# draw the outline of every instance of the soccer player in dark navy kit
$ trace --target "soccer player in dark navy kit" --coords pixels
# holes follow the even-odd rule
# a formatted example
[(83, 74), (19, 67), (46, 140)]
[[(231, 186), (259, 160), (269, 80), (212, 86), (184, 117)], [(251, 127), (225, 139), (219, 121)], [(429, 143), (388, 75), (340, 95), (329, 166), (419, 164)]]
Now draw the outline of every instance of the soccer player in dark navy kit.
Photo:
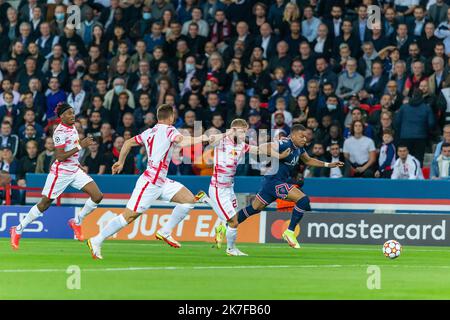
[(321, 161), (310, 157), (304, 148), (306, 141), (305, 133), (306, 129), (303, 125), (295, 124), (292, 128), (290, 138), (274, 142), (274, 147), (280, 153), (290, 148), (290, 152), (288, 156), (279, 160), (279, 166), (273, 166), (267, 174), (263, 177), (262, 186), (251, 205), (239, 211), (238, 222), (241, 223), (250, 216), (258, 213), (278, 198), (293, 201), (295, 204), (289, 226), (282, 236), (292, 248), (301, 248), (294, 234), (295, 228), (302, 218), (305, 211), (311, 211), (310, 202), (309, 197), (302, 192), (299, 188), (292, 184), (291, 172), (300, 160), (308, 166), (333, 168), (337, 167), (341, 167), (345, 164), (341, 162), (334, 162), (330, 163)]

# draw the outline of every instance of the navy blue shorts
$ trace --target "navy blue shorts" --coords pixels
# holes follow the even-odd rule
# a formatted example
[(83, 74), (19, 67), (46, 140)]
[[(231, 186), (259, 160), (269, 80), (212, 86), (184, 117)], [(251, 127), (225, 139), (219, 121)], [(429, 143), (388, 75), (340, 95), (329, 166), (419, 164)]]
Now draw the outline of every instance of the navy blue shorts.
[(264, 177), (262, 181), (262, 186), (260, 190), (256, 195), (256, 198), (266, 205), (270, 204), (277, 199), (285, 199), (288, 195), (289, 191), (296, 187), (295, 185), (286, 183), (281, 180), (275, 179), (268, 179)]

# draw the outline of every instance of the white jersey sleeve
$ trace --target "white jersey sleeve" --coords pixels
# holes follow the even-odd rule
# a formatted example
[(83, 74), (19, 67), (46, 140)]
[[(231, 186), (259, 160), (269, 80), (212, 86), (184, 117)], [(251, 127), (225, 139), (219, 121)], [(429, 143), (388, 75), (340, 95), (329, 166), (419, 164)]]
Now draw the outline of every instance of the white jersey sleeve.
[(62, 131), (56, 131), (53, 136), (53, 140), (55, 148), (64, 148), (66, 145), (66, 138), (67, 138), (66, 134)]

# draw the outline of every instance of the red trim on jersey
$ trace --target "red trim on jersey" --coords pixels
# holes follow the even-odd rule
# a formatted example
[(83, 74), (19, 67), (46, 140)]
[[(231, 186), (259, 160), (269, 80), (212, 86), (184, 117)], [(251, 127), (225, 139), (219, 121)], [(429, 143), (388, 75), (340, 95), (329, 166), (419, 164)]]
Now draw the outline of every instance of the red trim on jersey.
[(173, 130), (169, 129), (167, 132), (167, 137), (169, 138), (172, 133), (173, 135), (174, 130), (172, 129)]
[(142, 142), (142, 137), (141, 139), (140, 135), (136, 135), (138, 136), (134, 136), (134, 138), (135, 142), (139, 144), (140, 145), (144, 144)]
[(220, 209), (224, 215), (228, 222), (229, 219), (230, 220), (229, 216), (227, 215), (220, 202), (220, 200), (218, 192), (218, 188), (216, 187), (215, 189), (215, 193), (216, 199)]
[(173, 143), (171, 141), (171, 143), (163, 159), (159, 164), (158, 168), (153, 181), (152, 183), (155, 184), (159, 176), (159, 174), (161, 170), (163, 163), (165, 163), (169, 152), (171, 147)]
[(49, 199), (51, 199), (51, 195), (53, 191), (55, 185), (58, 178), (58, 177), (59, 172), (58, 171), (60, 163), (59, 161), (56, 165), (56, 170), (55, 177), (52, 183), (48, 196)]
[(63, 123), (62, 121), (60, 124), (65, 127), (68, 128), (73, 129), (73, 125), (71, 126), (68, 125)]
[(145, 190), (148, 186), (150, 182), (147, 181), (143, 188), (142, 189), (138, 197), (133, 211), (136, 212), (137, 212), (138, 206), (141, 200), (143, 194)]
[(66, 146), (66, 142), (65, 144), (57, 146), (54, 147), (56, 148), (64, 148)]
[(147, 142), (149, 146), (149, 155), (153, 154), (152, 153), (153, 144), (155, 135), (152, 136), (152, 137), (147, 140)]

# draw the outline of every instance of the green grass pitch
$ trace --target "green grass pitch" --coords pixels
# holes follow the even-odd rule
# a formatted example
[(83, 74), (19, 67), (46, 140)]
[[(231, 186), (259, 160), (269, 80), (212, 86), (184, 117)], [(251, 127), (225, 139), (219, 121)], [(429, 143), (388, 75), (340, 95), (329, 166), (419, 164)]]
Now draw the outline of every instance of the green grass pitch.
[[(391, 261), (382, 255), (381, 246), (305, 244), (300, 250), (293, 250), (285, 244), (241, 244), (239, 248), (250, 255), (246, 257), (227, 257), (222, 250), (212, 249), (210, 243), (184, 243), (181, 249), (174, 249), (161, 242), (108, 241), (104, 244), (102, 261), (92, 259), (85, 243), (69, 240), (43, 240), (23, 238), (19, 252), (14, 252), (10, 249), (8, 239), (0, 239), (0, 299), (450, 299), (450, 249), (441, 247), (403, 247), (402, 257)], [(80, 266), (81, 290), (71, 290), (67, 289), (67, 268), (72, 265)], [(368, 265), (378, 265), (381, 271), (381, 289), (369, 290), (367, 286), (368, 275), (367, 270)]]

